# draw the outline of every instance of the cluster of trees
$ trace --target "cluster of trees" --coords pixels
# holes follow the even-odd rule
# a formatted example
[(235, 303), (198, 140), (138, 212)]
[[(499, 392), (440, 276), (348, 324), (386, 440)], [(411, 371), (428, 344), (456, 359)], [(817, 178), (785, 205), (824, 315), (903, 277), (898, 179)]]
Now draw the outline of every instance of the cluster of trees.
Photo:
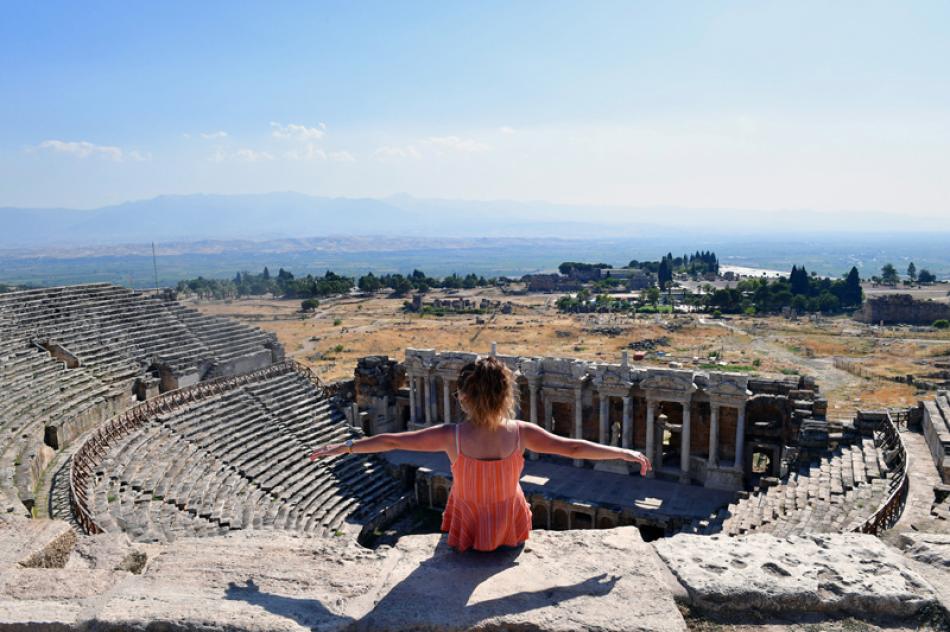
[(639, 261), (634, 259), (629, 262), (628, 267), (641, 269), (658, 275), (658, 284), (664, 289), (672, 283), (674, 273), (684, 273), (694, 277), (704, 275), (708, 273), (719, 274), (719, 263), (717, 255), (711, 251), (697, 251), (692, 255), (673, 256), (670, 252), (658, 261)]
[(571, 276), (569, 275), (580, 273), (588, 273), (594, 270), (605, 269), (610, 269), (614, 266), (604, 263), (588, 263), (568, 261), (560, 264), (558, 269), (561, 274)]
[(799, 312), (820, 312), (830, 314), (859, 308), (864, 298), (857, 269), (853, 267), (842, 279), (829, 279), (808, 273), (804, 267), (793, 266), (791, 275), (774, 280), (760, 279), (750, 279), (739, 282), (735, 288), (719, 289), (705, 296), (703, 303), (705, 308), (726, 313), (776, 313), (787, 307)]
[[(934, 283), (937, 279), (935, 275), (925, 268), (918, 271), (914, 262), (910, 262), (907, 268), (905, 284), (915, 284), (913, 283), (927, 284)], [(881, 270), (881, 275), (872, 277), (873, 282), (885, 285), (895, 286), (899, 284), (901, 279), (894, 265), (890, 263), (886, 263)]]
[(354, 284), (353, 278), (340, 275), (328, 270), (323, 276), (308, 275), (297, 279), (292, 273), (281, 268), (276, 276), (271, 274), (266, 266), (261, 273), (238, 272), (233, 279), (206, 279), (202, 277), (178, 282), (177, 291), (197, 294), (202, 297), (220, 299), (269, 294), (286, 298), (300, 298), (305, 299), (322, 297), (349, 292)]
[[(457, 289), (504, 285), (508, 283), (507, 278), (487, 278), (470, 273), (464, 276), (453, 274), (442, 278), (432, 277), (417, 269), (409, 275), (393, 274), (375, 275), (371, 272), (357, 279), (328, 271), (322, 276), (309, 275), (297, 278), (290, 272), (281, 268), (277, 275), (271, 275), (267, 267), (259, 274), (240, 272), (232, 279), (207, 279), (203, 277), (181, 281), (176, 285), (179, 292), (196, 294), (202, 297), (221, 299), (270, 294), (284, 298), (312, 299), (348, 293), (354, 286), (365, 292), (374, 292), (385, 289), (391, 290), (395, 296), (402, 296), (412, 291), (424, 292), (431, 288)], [(308, 304), (305, 310), (315, 308), (316, 304)]]
[(397, 296), (402, 296), (412, 291), (425, 292), (432, 288), (455, 289), (469, 289), (480, 287), (506, 285), (509, 281), (504, 278), (486, 278), (472, 273), (462, 276), (454, 273), (443, 278), (431, 277), (416, 268), (410, 275), (394, 274), (375, 275), (371, 272), (358, 278), (357, 287), (364, 292), (374, 292), (384, 289), (389, 289)]
[[(859, 308), (864, 298), (858, 271), (854, 267), (840, 279), (830, 279), (811, 274), (803, 267), (794, 266), (789, 276), (771, 280), (760, 278), (742, 280), (737, 286), (714, 290), (711, 285), (706, 286), (709, 291), (705, 294), (684, 293), (683, 303), (700, 310), (715, 313), (776, 313), (788, 308), (801, 312), (819, 312), (830, 314)], [(653, 287), (646, 290), (637, 302), (615, 299), (606, 294), (593, 295), (588, 289), (582, 289), (574, 296), (564, 296), (557, 300), (557, 307), (564, 312), (589, 311), (624, 311), (653, 312), (663, 309), (672, 309), (669, 305), (663, 306), (659, 305), (662, 295), (659, 288)]]

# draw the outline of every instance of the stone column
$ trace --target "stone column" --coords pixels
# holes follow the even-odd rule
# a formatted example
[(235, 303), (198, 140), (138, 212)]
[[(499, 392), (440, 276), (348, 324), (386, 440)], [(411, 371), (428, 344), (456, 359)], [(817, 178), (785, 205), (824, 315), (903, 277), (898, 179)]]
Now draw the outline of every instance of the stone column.
[(428, 408), (426, 402), (425, 394), (426, 378), (423, 376), (417, 376), (416, 379), (417, 384), (416, 388), (417, 402), (417, 422), (424, 425), (427, 421), (428, 415)]
[(408, 378), (409, 386), (409, 393), (410, 415), (410, 423), (414, 424), (417, 422), (416, 399), (416, 381), (413, 375)]
[(551, 400), (545, 397), (543, 407), (544, 405), (544, 422), (546, 430), (550, 432), (554, 432), (553, 415), (553, 404)]
[(708, 466), (711, 468), (718, 467), (719, 422), (719, 405), (714, 403), (710, 407), (711, 412), (710, 421), (709, 447)]
[(537, 425), (538, 421), (537, 416), (537, 395), (538, 389), (537, 385), (529, 382), (529, 402), (530, 406), (529, 415), (529, 421), (533, 424)]
[(632, 415), (631, 398), (628, 394), (622, 397), (623, 405), (622, 432), (622, 447), (629, 450), (632, 446), (633, 433), (632, 422)]
[(653, 463), (654, 469), (647, 473), (647, 478), (653, 478), (655, 475), (655, 469), (661, 465), (656, 458), (655, 421), (654, 422), (655, 406), (655, 401), (647, 398), (646, 413), (646, 455)]
[(443, 419), (444, 423), (451, 423), (451, 398), (450, 381), (447, 377), (443, 377)]
[(425, 421), (426, 425), (430, 425), (434, 423), (434, 419), (432, 413), (432, 381), (430, 376), (423, 377), (424, 395), (424, 407)]
[(609, 396), (603, 393), (600, 393), (599, 405), (599, 442), (604, 445), (610, 445), (609, 426)]
[(681, 441), (680, 449), (681, 453), (681, 470), (679, 480), (682, 483), (689, 483), (690, 479), (689, 469), (690, 467), (691, 413), (690, 408), (690, 400), (682, 402), (683, 413), (682, 418)]
[(745, 427), (745, 405), (743, 404), (738, 407), (738, 414), (736, 430), (736, 437), (735, 460), (734, 468), (740, 472), (744, 471), (744, 461), (743, 459)]
[[(538, 421), (537, 414), (537, 401), (538, 385), (529, 381), (529, 402), (530, 406), (529, 415), (529, 422), (537, 426)], [(538, 454), (532, 451), (528, 451), (528, 456), (530, 460), (538, 460)]]
[[(582, 389), (578, 386), (575, 390), (574, 421), (574, 438), (579, 439), (583, 439), (582, 398)], [(575, 467), (581, 467), (585, 464), (583, 459), (575, 459), (574, 462)]]

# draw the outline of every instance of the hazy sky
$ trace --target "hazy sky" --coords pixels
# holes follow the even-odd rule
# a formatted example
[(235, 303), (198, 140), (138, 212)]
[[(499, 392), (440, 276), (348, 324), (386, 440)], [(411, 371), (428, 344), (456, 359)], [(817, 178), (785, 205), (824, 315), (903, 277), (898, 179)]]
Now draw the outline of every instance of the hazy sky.
[(752, 209), (882, 210), (920, 217), (950, 214), (950, 2), (805, 2), (781, 2), (300, 2), (155, 2), (0, 2), (0, 205), (90, 207), (166, 193), (297, 191), (319, 195), (380, 196), (401, 192), (430, 197), (534, 200), (638, 206), (668, 205)]

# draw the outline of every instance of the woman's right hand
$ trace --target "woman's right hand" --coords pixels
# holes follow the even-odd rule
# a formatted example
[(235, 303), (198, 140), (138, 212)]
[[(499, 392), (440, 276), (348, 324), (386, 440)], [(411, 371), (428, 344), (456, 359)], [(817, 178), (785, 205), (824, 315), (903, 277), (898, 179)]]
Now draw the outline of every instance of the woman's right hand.
[(652, 470), (652, 464), (649, 458), (646, 457), (643, 453), (633, 450), (626, 450), (626, 454), (624, 460), (637, 463), (640, 465), (640, 474), (645, 475)]
[(334, 456), (347, 453), (349, 450), (345, 444), (340, 443), (338, 444), (330, 444), (320, 447), (309, 456), (310, 461), (314, 461), (320, 458)]

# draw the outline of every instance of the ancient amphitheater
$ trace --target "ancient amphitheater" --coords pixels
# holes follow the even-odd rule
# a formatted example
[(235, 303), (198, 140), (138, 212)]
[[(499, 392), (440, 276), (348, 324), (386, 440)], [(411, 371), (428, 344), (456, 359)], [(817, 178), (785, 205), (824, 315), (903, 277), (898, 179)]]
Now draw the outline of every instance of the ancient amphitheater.
[(849, 420), (831, 419), (819, 385), (806, 378), (767, 379), (679, 368), (635, 366), (623, 355), (614, 363), (496, 354), (517, 376), (520, 417), (563, 435), (640, 449), (653, 457), (657, 472), (647, 478), (609, 461), (597, 464), (529, 454), (523, 481), (536, 528), (523, 551), (456, 554), (418, 517), (444, 505), (452, 480), (443, 454), (347, 455), (312, 464), (306, 457), (315, 446), (347, 437), (452, 423), (461, 416), (453, 393), (459, 370), (475, 353), (407, 348), (403, 361), (374, 355), (360, 360), (350, 381), (326, 385), (289, 359), (273, 335), (184, 307), (169, 293), (144, 293), (98, 284), (0, 294), (0, 629), (399, 630), (405, 629), (670, 630), (751, 624), (794, 626), (849, 618), (902, 629), (945, 629), (950, 595), (950, 466), (950, 402), (945, 394), (907, 410), (866, 411)]

